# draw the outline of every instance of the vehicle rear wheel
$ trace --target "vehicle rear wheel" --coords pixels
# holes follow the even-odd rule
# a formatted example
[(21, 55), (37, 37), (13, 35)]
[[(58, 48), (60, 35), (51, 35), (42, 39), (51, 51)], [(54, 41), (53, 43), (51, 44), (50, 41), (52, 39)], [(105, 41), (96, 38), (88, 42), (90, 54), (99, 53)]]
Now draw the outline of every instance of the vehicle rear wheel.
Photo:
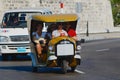
[(69, 63), (65, 60), (63, 60), (62, 63), (62, 73), (65, 73), (63, 74), (67, 73), (67, 69), (68, 65), (67, 63)]
[(38, 71), (38, 67), (32, 67), (32, 72), (37, 72)]
[(71, 72), (74, 72), (76, 68), (76, 66), (72, 67), (71, 68)]

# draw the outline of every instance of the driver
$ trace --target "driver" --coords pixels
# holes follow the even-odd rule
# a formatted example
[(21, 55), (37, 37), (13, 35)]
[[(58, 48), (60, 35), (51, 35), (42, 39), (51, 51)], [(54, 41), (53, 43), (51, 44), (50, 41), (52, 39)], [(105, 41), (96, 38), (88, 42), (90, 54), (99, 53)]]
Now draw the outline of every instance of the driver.
[(33, 38), (32, 36), (34, 42), (36, 43), (36, 48), (38, 55), (38, 57), (42, 57), (42, 53), (43, 47), (42, 49), (43, 44), (47, 43), (46, 42), (44, 38), (43, 39), (44, 35), (43, 37), (42, 32), (43, 27), (42, 24), (37, 24), (36, 28), (36, 32), (33, 32), (32, 34)]

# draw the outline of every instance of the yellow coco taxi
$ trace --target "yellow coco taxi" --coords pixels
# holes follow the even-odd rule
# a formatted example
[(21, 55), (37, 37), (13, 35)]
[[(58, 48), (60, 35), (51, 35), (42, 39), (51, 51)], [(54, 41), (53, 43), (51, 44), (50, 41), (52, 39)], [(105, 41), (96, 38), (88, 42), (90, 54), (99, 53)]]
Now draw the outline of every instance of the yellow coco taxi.
[[(59, 67), (63, 73), (66, 73), (68, 71), (68, 67), (71, 68), (71, 71), (74, 72), (78, 64), (79, 66), (81, 62), (81, 55), (80, 57), (81, 48), (80, 41), (78, 41), (72, 38), (73, 37), (65, 36), (60, 36), (53, 38), (52, 37), (52, 32), (57, 29), (57, 25), (60, 24), (63, 26), (64, 32), (66, 29), (66, 24), (68, 23), (73, 26), (72, 27), (75, 31), (76, 29), (77, 22), (78, 20), (78, 16), (75, 14), (53, 14), (49, 15), (33, 15), (28, 24), (29, 24), (28, 30), (29, 30), (30, 37), (31, 43), (31, 53), (32, 63), (33, 71), (36, 72), (37, 72), (39, 67)], [(33, 32), (34, 32), (39, 28), (36, 28), (37, 24), (41, 24), (43, 26), (41, 32), (40, 38), (35, 40), (33, 40)], [(37, 45), (40, 44), (41, 48), (41, 55), (40, 57), (36, 46)]]

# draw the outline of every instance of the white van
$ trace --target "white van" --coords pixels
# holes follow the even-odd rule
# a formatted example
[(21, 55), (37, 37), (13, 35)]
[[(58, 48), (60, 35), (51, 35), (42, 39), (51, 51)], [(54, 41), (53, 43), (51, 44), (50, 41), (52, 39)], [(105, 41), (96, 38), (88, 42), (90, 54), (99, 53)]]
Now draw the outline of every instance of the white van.
[(30, 18), (30, 15), (39, 14), (44, 15), (48, 15), (53, 13), (50, 10), (46, 9), (17, 9), (15, 10), (10, 10), (5, 12), (3, 18), (2, 23), (0, 27), (0, 54), (2, 54), (2, 58), (3, 60), (7, 60), (9, 55), (12, 55), (14, 59), (16, 58), (16, 54), (26, 54), (30, 52), (31, 50), (30, 51), (29, 40), (27, 26), (27, 19)]

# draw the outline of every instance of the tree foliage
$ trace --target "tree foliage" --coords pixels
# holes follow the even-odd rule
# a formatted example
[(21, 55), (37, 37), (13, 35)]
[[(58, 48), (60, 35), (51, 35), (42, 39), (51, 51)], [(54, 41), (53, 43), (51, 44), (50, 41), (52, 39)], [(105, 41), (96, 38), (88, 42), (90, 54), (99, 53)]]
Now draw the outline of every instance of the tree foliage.
[(109, 0), (111, 1), (112, 9), (113, 16), (114, 20), (114, 24), (115, 26), (120, 25), (120, 0)]

